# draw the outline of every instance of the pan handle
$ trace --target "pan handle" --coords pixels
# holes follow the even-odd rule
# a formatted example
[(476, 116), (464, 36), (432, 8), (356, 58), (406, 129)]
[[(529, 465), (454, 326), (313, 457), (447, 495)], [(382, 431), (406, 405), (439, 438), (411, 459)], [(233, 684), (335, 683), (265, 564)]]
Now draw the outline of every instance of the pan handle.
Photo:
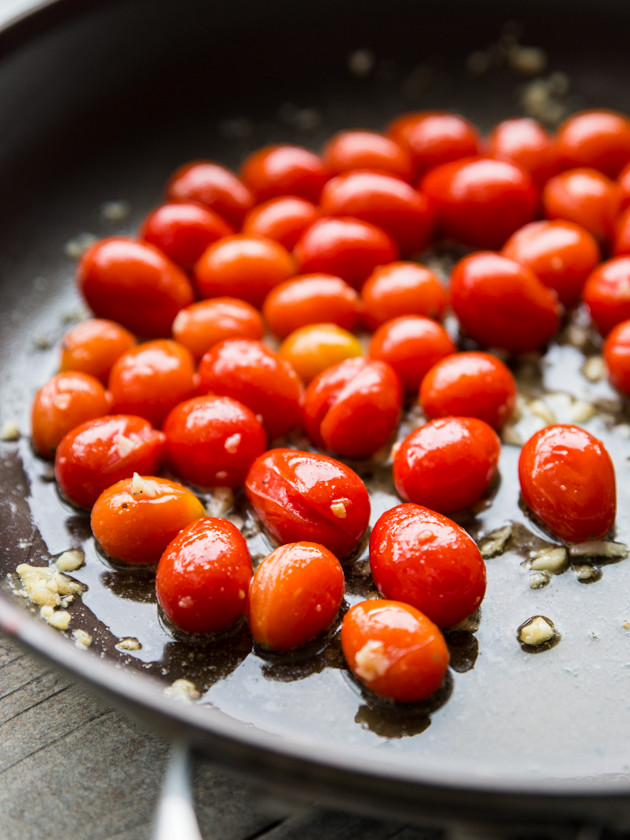
[(175, 742), (172, 747), (156, 811), (152, 840), (198, 840), (202, 840), (195, 813), (192, 792), (192, 764), (189, 746), (182, 742)]

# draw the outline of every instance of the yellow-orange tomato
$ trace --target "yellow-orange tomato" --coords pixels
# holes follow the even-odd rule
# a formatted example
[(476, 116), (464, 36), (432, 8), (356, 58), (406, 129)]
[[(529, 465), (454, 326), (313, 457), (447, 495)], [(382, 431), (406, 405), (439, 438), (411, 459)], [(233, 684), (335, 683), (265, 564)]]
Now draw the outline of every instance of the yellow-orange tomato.
[(322, 371), (346, 359), (361, 356), (363, 351), (359, 340), (349, 332), (334, 324), (323, 323), (308, 325), (296, 330), (287, 337), (279, 348), (279, 355), (290, 363), (306, 384)]
[(101, 548), (113, 559), (132, 564), (148, 564), (157, 563), (168, 545), (183, 528), (191, 522), (205, 515), (204, 506), (192, 492), (179, 483), (161, 478), (135, 474), (133, 478), (121, 480), (103, 492), (92, 507), (91, 525), (94, 536)]
[(76, 324), (67, 332), (62, 341), (61, 348), (60, 371), (80, 371), (105, 382), (114, 363), (121, 355), (132, 348), (136, 341), (133, 334), (116, 322), (105, 319), (93, 318)]
[(264, 330), (262, 318), (256, 309), (244, 301), (228, 297), (219, 297), (194, 303), (179, 312), (173, 324), (173, 336), (177, 342), (187, 348), (198, 361), (208, 349), (220, 341), (231, 338), (247, 338), (258, 340), (262, 338)]

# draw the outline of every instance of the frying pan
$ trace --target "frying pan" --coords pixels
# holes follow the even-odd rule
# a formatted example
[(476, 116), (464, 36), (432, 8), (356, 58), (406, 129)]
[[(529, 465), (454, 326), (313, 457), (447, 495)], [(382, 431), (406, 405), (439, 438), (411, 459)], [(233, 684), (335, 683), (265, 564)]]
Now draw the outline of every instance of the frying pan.
[[(525, 547), (488, 560), (489, 587), (477, 632), (450, 637), (456, 668), (434, 703), (399, 711), (365, 698), (345, 675), (335, 643), (288, 662), (255, 654), (245, 634), (197, 645), (175, 639), (159, 622), (150, 578), (105, 566), (89, 541), (85, 519), (61, 505), (44, 463), (33, 457), (25, 434), (18, 443), (2, 442), (0, 627), (161, 732), (188, 741), (209, 757), (285, 790), (367, 812), (395, 815), (398, 819), (533, 824), (564, 828), (591, 824), (621, 831), (630, 828), (630, 761), (626, 740), (630, 727), (630, 662), (628, 655), (630, 560), (602, 565), (598, 580), (587, 587), (571, 569), (538, 591), (529, 587), (524, 551), (550, 543), (520, 508), (514, 480), (518, 448), (505, 446), (494, 502), (464, 522), (479, 539), (510, 522), (527, 535)], [(520, 31), (523, 41), (546, 51), (549, 72), (567, 74), (567, 107), (605, 106), (630, 111), (626, 33), (630, 24), (630, 7), (623, 3), (535, 0), (422, 3), (417, 0), (340, 0), (207, 3), (197, 0), (57, 1), (42, 5), (0, 32), (0, 179), (4, 210), (0, 234), (2, 384), (0, 418), (28, 431), (28, 407), (34, 391), (56, 370), (56, 343), (80, 309), (68, 246), (81, 234), (133, 233), (148, 210), (160, 202), (166, 176), (181, 162), (206, 156), (236, 167), (247, 152), (267, 142), (288, 141), (315, 147), (343, 127), (381, 127), (397, 113), (421, 107), (459, 110), (486, 130), (499, 119), (520, 113), (524, 81), (502, 60), (481, 75), (471, 72), (469, 55)], [(39, 620), (12, 591), (7, 577), (21, 561), (41, 564), (67, 548), (84, 546), (87, 565), (74, 574), (88, 589), (72, 608), (72, 626), (89, 630), (94, 642), (86, 652)], [(627, 462), (630, 446), (622, 424), (624, 407), (604, 382), (591, 383), (579, 374), (581, 359), (571, 346), (557, 346), (549, 366), (533, 366), (543, 388), (597, 402), (604, 414), (588, 425), (611, 448), (620, 479), (617, 541), (629, 542)], [(522, 651), (516, 639), (516, 627), (537, 613), (552, 618), (561, 634), (560, 643), (536, 656)], [(180, 676), (193, 680), (203, 696), (196, 704), (176, 704), (163, 690)], [(360, 570), (350, 575), (348, 599), (358, 599), (365, 586)], [(374, 494), (375, 515), (395, 501), (386, 489)], [(122, 636), (141, 639), (140, 651), (120, 651), (116, 646)], [(262, 553), (265, 539), (256, 534), (252, 544)]]

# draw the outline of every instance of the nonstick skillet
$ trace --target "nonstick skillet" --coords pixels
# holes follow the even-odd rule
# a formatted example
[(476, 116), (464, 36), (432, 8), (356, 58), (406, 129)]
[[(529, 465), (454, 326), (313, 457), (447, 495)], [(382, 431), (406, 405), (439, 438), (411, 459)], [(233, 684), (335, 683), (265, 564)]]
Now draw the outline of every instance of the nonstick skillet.
[[(83, 306), (74, 291), (72, 252), (83, 234), (133, 233), (146, 212), (158, 203), (167, 175), (182, 161), (208, 156), (235, 167), (248, 151), (270, 141), (291, 141), (315, 147), (343, 127), (380, 127), (402, 110), (433, 108), (458, 110), (486, 129), (503, 117), (519, 114), (529, 81), (506, 55), (516, 39), (545, 51), (543, 97), (570, 109), (600, 105), (630, 111), (626, 41), (630, 11), (623, 3), (548, 2), (319, 2), (258, 4), (244, 0), (218, 5), (194, 1), (60, 2), (36, 10), (0, 32), (0, 177), (4, 210), (0, 236), (2, 374), (0, 420), (15, 421), (24, 434), (18, 442), (2, 442), (0, 623), (3, 630), (107, 695), (127, 711), (214, 759), (284, 789), (354, 808), (406, 818), (571, 826), (630, 827), (630, 734), (629, 561), (597, 563), (588, 586), (573, 567), (539, 590), (529, 586), (528, 552), (550, 543), (519, 507), (515, 482), (516, 446), (504, 446), (500, 484), (491, 505), (464, 522), (480, 540), (511, 522), (525, 541), (488, 560), (489, 586), (478, 629), (451, 635), (455, 669), (435, 703), (400, 712), (369, 701), (348, 680), (333, 646), (287, 662), (254, 654), (245, 633), (222, 642), (195, 645), (173, 638), (159, 622), (150, 578), (107, 567), (93, 552), (84, 519), (61, 505), (46, 465), (34, 458), (28, 444), (28, 406), (33, 393), (56, 368), (56, 343)], [(532, 373), (542, 389), (594, 402), (601, 413), (589, 426), (611, 448), (620, 480), (616, 542), (628, 543), (628, 440), (623, 405), (604, 381), (591, 382), (579, 373), (584, 357), (570, 345), (559, 346)], [(9, 577), (20, 561), (42, 565), (66, 548), (84, 546), (87, 564), (75, 574), (88, 588), (73, 610), (72, 627), (88, 631), (94, 641), (86, 652), (42, 623), (11, 590)], [(552, 618), (562, 635), (559, 644), (536, 655), (523, 651), (515, 638), (519, 624), (538, 613)], [(163, 690), (181, 676), (193, 680), (203, 696), (196, 703), (176, 704)], [(394, 503), (376, 468), (365, 467), (376, 513)], [(358, 571), (349, 584), (349, 599), (360, 597), (365, 583)], [(141, 640), (138, 651), (119, 650), (121, 637)], [(257, 534), (252, 541), (263, 552), (264, 540)]]

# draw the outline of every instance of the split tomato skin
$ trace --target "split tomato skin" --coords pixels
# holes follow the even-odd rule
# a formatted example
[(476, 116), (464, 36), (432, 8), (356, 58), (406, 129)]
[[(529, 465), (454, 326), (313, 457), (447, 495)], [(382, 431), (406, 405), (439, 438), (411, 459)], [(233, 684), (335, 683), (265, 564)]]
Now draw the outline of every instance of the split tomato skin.
[(263, 307), (263, 314), (269, 327), (276, 337), (283, 339), (299, 328), (318, 323), (331, 323), (351, 332), (357, 327), (360, 317), (360, 301), (358, 292), (339, 277), (322, 273), (298, 275), (275, 287), (266, 298)]
[(303, 541), (279, 546), (257, 566), (249, 591), (248, 611), (250, 631), (255, 642), (268, 650), (284, 651), (302, 647), (329, 628), (337, 616), (343, 599), (345, 584), (343, 569), (337, 557), (321, 544)]
[(466, 618), (478, 608), (482, 601), (486, 586), (485, 564), (476, 544), (466, 532), (447, 517), (420, 505), (406, 502), (385, 512), (374, 525), (370, 538), (370, 565), (374, 581), (382, 597), (410, 604), (423, 613), (440, 627), (451, 626)]
[(448, 302), (448, 294), (436, 274), (426, 267), (412, 262), (398, 261), (377, 268), (367, 279), (361, 290), (361, 299), (363, 306), (363, 320), (368, 329), (374, 330), (387, 321), (405, 315), (420, 315), (440, 321), (444, 315)]
[(279, 144), (261, 148), (247, 157), (241, 168), (241, 177), (255, 196), (258, 203), (265, 201), (274, 197), (290, 195), (304, 198), (314, 203), (318, 203), (323, 186), (330, 176), (327, 166), (319, 156), (303, 147), (286, 144)]
[(549, 529), (561, 539), (568, 542), (580, 542), (604, 537), (614, 525), (616, 513), (616, 486), (614, 466), (604, 445), (590, 433), (578, 426), (559, 424), (546, 427), (533, 435), (522, 448), (519, 460), (519, 479), (523, 498), (530, 509)]
[(332, 458), (320, 454), (280, 448), (267, 451), (252, 464), (245, 483), (247, 497), (266, 530), (274, 540), (281, 544), (305, 541), (321, 543), (338, 558), (345, 558), (355, 550), (363, 538), (369, 522), (370, 504), (368, 491), (358, 475), (348, 467)]
[(106, 383), (112, 366), (119, 356), (131, 349), (136, 343), (135, 337), (131, 332), (115, 322), (105, 319), (91, 318), (74, 325), (64, 336), (61, 346), (60, 372), (76, 371), (88, 374)]
[(167, 184), (166, 191), (168, 202), (196, 202), (215, 212), (236, 229), (240, 229), (246, 214), (254, 204), (254, 198), (248, 187), (230, 170), (220, 164), (207, 160), (197, 160), (182, 165), (173, 174)]
[(156, 591), (158, 603), (169, 620), (182, 631), (195, 634), (213, 634), (228, 629), (246, 613), (248, 592), (253, 572), (252, 562), (246, 542), (238, 529), (228, 520), (204, 516), (184, 527), (166, 547), (159, 561), (156, 574)]
[(626, 320), (614, 327), (605, 340), (603, 354), (608, 374), (608, 378), (612, 385), (625, 395), (630, 396), (630, 320)]
[(199, 204), (188, 202), (162, 204), (147, 216), (140, 229), (140, 236), (142, 240), (156, 246), (170, 259), (179, 266), (189, 269), (193, 267), (196, 262), (209, 245), (223, 237), (234, 233), (234, 228), (215, 212)]

